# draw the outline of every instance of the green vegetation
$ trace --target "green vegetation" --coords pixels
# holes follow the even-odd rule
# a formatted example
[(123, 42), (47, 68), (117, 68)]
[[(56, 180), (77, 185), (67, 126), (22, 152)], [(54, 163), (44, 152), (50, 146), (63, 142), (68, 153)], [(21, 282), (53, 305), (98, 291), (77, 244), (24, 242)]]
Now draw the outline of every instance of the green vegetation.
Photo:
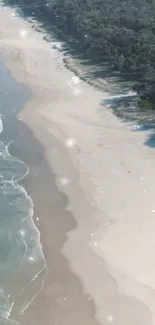
[[(83, 52), (90, 56), (94, 56), (99, 58), (101, 62), (108, 62), (112, 69), (120, 71), (124, 76), (132, 78), (139, 82), (138, 90), (142, 86), (140, 93), (144, 92), (148, 102), (155, 102), (155, 96), (154, 92), (155, 88), (155, 0), (49, 0), (47, 4), (44, 0), (23, 0), (16, 0), (15, 3), (18, 4), (29, 5), (31, 10), (39, 12), (45, 16), (47, 20), (54, 24), (67, 35), (73, 36), (78, 41)], [(141, 102), (146, 104), (146, 100)]]
[(139, 108), (144, 109), (142, 110), (146, 109), (144, 110), (149, 109), (150, 110), (155, 109), (155, 108), (152, 102), (147, 99), (141, 99), (138, 104), (139, 104)]

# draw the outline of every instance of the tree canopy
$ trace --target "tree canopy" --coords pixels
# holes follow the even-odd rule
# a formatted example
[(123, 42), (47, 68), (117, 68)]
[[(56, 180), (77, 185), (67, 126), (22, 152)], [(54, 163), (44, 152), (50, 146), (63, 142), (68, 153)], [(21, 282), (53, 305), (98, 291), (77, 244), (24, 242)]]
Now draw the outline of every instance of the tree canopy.
[[(79, 42), (82, 49), (86, 54), (97, 55), (101, 62), (108, 62), (113, 70), (118, 70), (122, 73), (134, 74), (138, 80), (145, 84), (146, 91), (146, 85), (151, 85), (151, 90), (155, 89), (155, 15), (155, 1), (151, 0), (36, 0), (16, 0), (15, 2), (26, 6), (28, 3), (31, 9), (39, 8), (40, 12), (44, 11), (49, 22), (56, 24), (58, 28), (68, 35), (74, 36)], [(155, 100), (149, 88), (148, 94), (145, 90), (146, 96), (151, 97), (151, 100)]]

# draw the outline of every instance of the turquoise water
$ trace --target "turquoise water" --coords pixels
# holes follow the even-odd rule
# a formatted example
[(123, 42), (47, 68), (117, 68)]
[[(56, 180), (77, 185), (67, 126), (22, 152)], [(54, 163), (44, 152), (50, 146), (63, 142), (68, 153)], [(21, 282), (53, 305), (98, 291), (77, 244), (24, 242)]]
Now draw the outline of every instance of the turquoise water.
[(32, 199), (28, 196), (26, 191), (18, 182), (26, 176), (29, 172), (29, 167), (24, 162), (13, 156), (9, 153), (10, 141), (17, 141), (9, 136), (13, 134), (5, 121), (15, 119), (16, 115), (30, 96), (29, 91), (24, 86), (19, 84), (14, 80), (9, 72), (5, 67), (2, 61), (0, 61), (0, 325), (5, 324), (10, 325), (16, 323), (14, 318), (16, 315), (19, 320), (19, 315), (22, 315), (32, 301), (41, 289), (43, 285), (46, 267), (46, 262), (42, 251), (42, 247), (40, 241), (40, 234), (33, 221), (33, 204)]

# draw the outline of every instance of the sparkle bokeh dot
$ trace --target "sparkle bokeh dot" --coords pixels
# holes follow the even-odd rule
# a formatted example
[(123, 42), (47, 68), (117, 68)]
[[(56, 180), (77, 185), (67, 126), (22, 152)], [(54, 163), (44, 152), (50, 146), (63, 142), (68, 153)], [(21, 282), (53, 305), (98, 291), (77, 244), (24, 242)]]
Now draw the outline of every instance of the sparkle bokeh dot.
[(114, 316), (111, 314), (110, 313), (107, 317), (107, 319), (109, 323), (113, 323), (114, 321)]
[(29, 256), (28, 261), (32, 263), (36, 260), (35, 259), (33, 256)]
[(63, 176), (60, 180), (60, 184), (63, 186), (67, 186), (69, 183), (69, 182), (68, 178), (64, 177)]
[(66, 141), (66, 146), (69, 148), (73, 148), (75, 146), (76, 142), (74, 138), (68, 138)]
[(20, 32), (20, 36), (23, 38), (27, 36), (28, 32), (26, 29), (21, 29)]

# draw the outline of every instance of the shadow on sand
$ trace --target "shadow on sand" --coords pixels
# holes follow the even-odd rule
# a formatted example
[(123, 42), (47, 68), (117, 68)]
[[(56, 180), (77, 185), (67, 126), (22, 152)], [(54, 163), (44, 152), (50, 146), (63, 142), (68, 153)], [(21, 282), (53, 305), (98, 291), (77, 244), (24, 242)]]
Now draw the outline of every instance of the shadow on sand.
[[(35, 205), (34, 212), (34, 217), (39, 217), (41, 230), (41, 240), (48, 265), (51, 265), (48, 276), (46, 279), (44, 288), (40, 294), (25, 313), (22, 321), (22, 325), (33, 324), (41, 325), (47, 323), (55, 325), (100, 325), (96, 318), (96, 314), (95, 305), (87, 293), (85, 293), (84, 287), (81, 281), (72, 270), (67, 260), (62, 253), (62, 249), (67, 239), (67, 234), (78, 226), (71, 212), (67, 210), (68, 202), (67, 196), (62, 193), (60, 193), (56, 185), (56, 176), (51, 170), (44, 158), (44, 148), (37, 140), (34, 136), (32, 131), (21, 121), (17, 120), (15, 115), (20, 111), (19, 106), (14, 115), (13, 115), (8, 102), (8, 114), (3, 117), (4, 123), (4, 130), (2, 134), (2, 139), (7, 143), (14, 140), (10, 148), (11, 153), (29, 165), (30, 169), (30, 173), (22, 182), (28, 193), (32, 198)], [(103, 261), (104, 273), (102, 279), (105, 289), (107, 285), (106, 280), (107, 273), (111, 277), (114, 293), (106, 297), (103, 289), (101, 293), (103, 298), (103, 311), (105, 318), (104, 325), (109, 324), (108, 314), (112, 311), (112, 304), (118, 316), (118, 324), (124, 324), (123, 319), (129, 320), (129, 324), (137, 324), (137, 322), (142, 325), (152, 325), (152, 315), (148, 307), (143, 303), (133, 297), (129, 297), (119, 293), (116, 294), (117, 290), (117, 285), (109, 274), (106, 264)], [(57, 139), (51, 139), (51, 146), (55, 147)], [(18, 88), (14, 93), (14, 98), (18, 97)], [(96, 264), (98, 258), (96, 256)], [(67, 301), (63, 298), (67, 297)], [(5, 104), (3, 108), (5, 111)]]
[[(14, 0), (3, 0), (3, 5), (15, 8), (19, 16), (21, 16), (31, 22), (32, 25), (38, 32), (44, 30), (47, 34), (43, 37), (47, 42), (51, 43), (51, 48), (55, 42), (62, 42), (62, 46), (60, 50), (63, 54), (64, 58), (64, 65), (70, 70), (75, 73), (75, 75), (80, 77), (80, 79), (97, 88), (107, 92), (112, 96), (116, 95), (116, 97), (120, 94), (126, 94), (133, 89), (132, 88), (136, 81), (136, 74), (121, 74), (117, 71), (113, 71), (112, 67), (106, 62), (101, 62), (98, 58), (97, 54), (93, 53), (93, 56), (85, 52), (79, 42), (74, 38), (65, 34), (57, 28), (56, 22), (56, 18), (52, 17), (53, 21), (51, 23), (51, 17), (45, 8), (46, 4), (38, 8), (30, 4), (27, 5), (18, 3)], [(155, 118), (155, 111), (140, 111), (137, 104), (137, 97), (129, 95), (129, 97), (112, 99), (111, 104), (111, 108), (115, 115), (122, 119), (123, 122), (132, 122), (141, 126), (138, 131), (144, 130), (146, 124), (152, 131), (152, 135), (149, 135), (149, 139), (146, 140), (144, 144), (149, 146), (154, 147), (155, 128), (152, 128)], [(40, 22), (37, 28), (35, 22), (35, 21)], [(77, 66), (82, 67), (82, 71)], [(105, 100), (101, 105), (105, 104)], [(108, 81), (108, 84), (105, 82)]]

